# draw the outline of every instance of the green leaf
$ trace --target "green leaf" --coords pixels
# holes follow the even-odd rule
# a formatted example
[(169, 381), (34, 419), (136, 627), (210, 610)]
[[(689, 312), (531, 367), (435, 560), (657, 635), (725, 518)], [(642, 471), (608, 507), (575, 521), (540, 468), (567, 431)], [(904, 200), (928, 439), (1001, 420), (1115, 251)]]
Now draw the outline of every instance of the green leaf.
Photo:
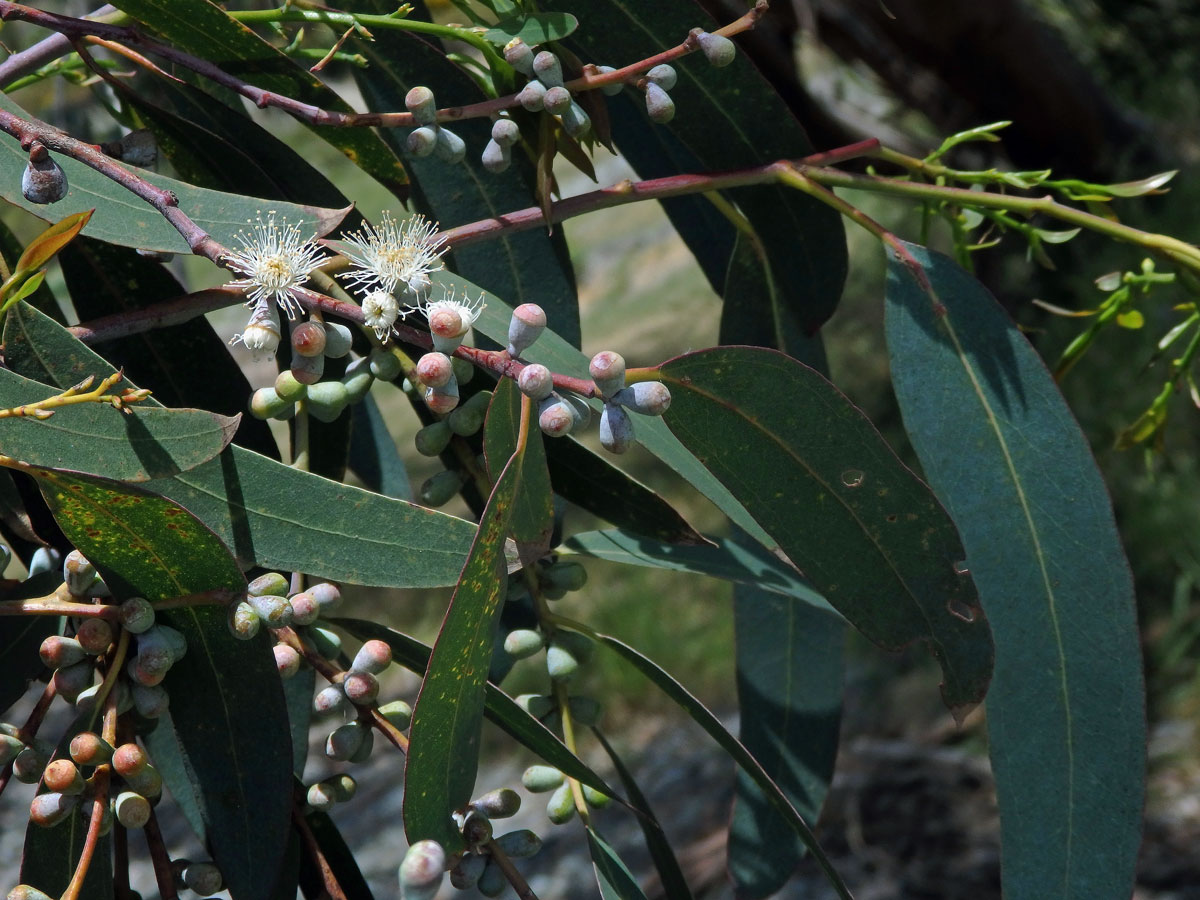
[[(407, 154), (406, 135), (395, 129), (384, 130), (383, 137), (405, 160), (413, 177), (415, 207), (445, 228), (496, 216), (535, 205), (535, 175), (522, 146), (513, 147), (513, 166), (499, 177), (483, 169), (476, 156), (489, 141), (491, 124), (487, 119), (456, 120), (451, 130), (466, 141), (470, 155), (463, 164), (449, 165), (434, 157), (412, 158)], [(453, 250), (451, 266), (458, 274), (517, 305), (530, 301), (543, 307), (554, 330), (578, 347), (580, 336), (577, 290), (563, 230), (530, 229)], [(406, 91), (417, 85), (436, 84), (438, 106), (462, 105), (486, 99), (473, 79), (429, 42), (408, 34), (379, 31), (372, 42), (357, 40), (357, 48), (370, 62), (370, 69), (354, 73), (369, 108), (377, 110), (403, 109)], [(396, 7), (390, 0), (369, 0), (359, 7), (389, 15)]]
[[(59, 631), (59, 617), (46, 615), (0, 615), (0, 713), (4, 712), (24, 696), (31, 682), (46, 671), (38, 652), (43, 639)], [(27, 600), (52, 594), (63, 581), (62, 573), (58, 568), (32, 577), (0, 593), (0, 601)]]
[(954, 569), (964, 556), (954, 525), (928, 488), (898, 460), (867, 418), (817, 372), (780, 353), (753, 348), (716, 348), (687, 354), (663, 364), (659, 371), (672, 390), (673, 402), (664, 419), (677, 436), (737, 497), (823, 596), (870, 639), (886, 649), (900, 649), (917, 640), (927, 641), (943, 669), (943, 699), (958, 717), (983, 699), (991, 672), (991, 636), (969, 578)]
[[(618, 798), (618, 794), (569, 750), (556, 735), (522, 709), (508, 694), (490, 682), (485, 685), (485, 717), (546, 762), (573, 778), (589, 785), (611, 797)], [(428, 646), (406, 635), (378, 623), (355, 619), (337, 618), (332, 621), (361, 640), (376, 639), (384, 641), (392, 648), (394, 660), (411, 671), (422, 674), (427, 671), (431, 650)]]
[[(147, 25), (176, 47), (217, 63), (226, 71), (246, 78), (257, 87), (312, 105), (335, 111), (352, 112), (352, 108), (312, 73), (247, 27), (233, 19), (216, 4), (203, 0), (183, 3), (178, 0), (119, 0), (113, 5)], [(305, 124), (313, 133), (338, 149), (356, 165), (401, 199), (407, 195), (407, 175), (399, 159), (389, 151), (374, 129), (360, 127), (334, 128)]]
[(946, 257), (914, 245), (904, 245), (930, 284), (921, 284), (905, 262), (890, 259), (886, 324), (893, 377), (906, 428), (931, 482), (959, 525), (970, 569), (996, 637), (996, 670), (987, 705), (991, 757), (1001, 816), (1002, 876), (1006, 897), (1128, 898), (1140, 840), (1146, 755), (1146, 728), (1142, 668), (1132, 582), (1105, 488), (1086, 441), (1039, 356), (983, 286)]
[(578, 21), (574, 16), (567, 13), (534, 13), (524, 16), (507, 18), (499, 22), (485, 33), (486, 39), (499, 47), (503, 47), (515, 38), (519, 38), (531, 47), (564, 39), (578, 28)]
[[(31, 823), (27, 824), (19, 877), (20, 883), (34, 886), (53, 897), (63, 893), (71, 881), (84, 846), (89, 823), (76, 809), (66, 820), (51, 828), (45, 828)], [(114, 897), (111, 834), (100, 837), (79, 896), (81, 900), (110, 900)], [(70, 742), (76, 733), (91, 729), (91, 716), (86, 714), (74, 720), (59, 739), (55, 753), (58, 758), (67, 756)]]
[[(672, 468), (737, 524), (766, 545), (773, 546), (774, 542), (726, 487), (711, 474), (679, 441), (661, 419), (654, 417), (636, 416), (635, 433), (640, 443)], [(588, 358), (549, 329), (523, 355), (523, 359), (544, 364), (554, 372), (589, 379)], [(499, 343), (505, 342), (512, 308), (493, 295), (486, 294), (486, 305), (475, 325), (476, 329)], [(451, 279), (435, 276), (434, 280), (452, 283)], [(620, 457), (609, 457), (621, 462)], [(553, 457), (553, 449), (547, 452)]]
[[(91, 237), (117, 245), (157, 251), (190, 254), (187, 242), (163, 217), (146, 202), (98, 172), (70, 158), (56, 154), (56, 160), (66, 173), (70, 189), (66, 197), (52, 206), (34, 204), (25, 199), (20, 189), (21, 175), (28, 163), (28, 156), (15, 141), (0, 142), (0, 197), (40, 217), (54, 216), (57, 220), (65, 214), (96, 210), (82, 233)], [(139, 168), (136, 175), (159, 188), (172, 191), (178, 196), (180, 209), (213, 238), (226, 245), (238, 246), (234, 236), (268, 206), (261, 200), (192, 186)], [(321, 237), (336, 228), (350, 210), (336, 210), (271, 201), (269, 207), (277, 216)], [(27, 120), (33, 117), (0, 92), (0, 109)]]
[(613, 848), (601, 835), (592, 824), (586, 826), (589, 851), (591, 856), (602, 900), (646, 900), (646, 896), (635, 878)]
[[(817, 821), (833, 774), (840, 728), (842, 691), (842, 650), (845, 640), (845, 623), (811, 605), (745, 584), (734, 589), (734, 602), (740, 739), (802, 817), (809, 821)], [(785, 838), (787, 824), (747, 774), (739, 772), (729, 838), (729, 870), (739, 898), (765, 898), (780, 890), (805, 852), (802, 842)]]
[[(668, 126), (654, 125), (645, 118), (633, 128), (614, 128), (613, 137), (621, 151), (635, 152), (647, 130), (666, 128), (686, 146), (706, 171), (723, 171), (759, 165), (765, 160), (796, 159), (812, 152), (812, 147), (797, 117), (743, 53), (728, 66), (715, 70), (700, 52), (674, 62), (679, 81), (670, 93), (679, 112)], [(756, 186), (729, 192), (726, 197), (737, 204), (765, 246), (780, 293), (806, 332), (813, 333), (833, 313), (842, 290), (848, 264), (841, 216), (811, 198), (780, 186)], [(629, 0), (548, 0), (539, 4), (541, 10), (568, 10), (578, 16), (582, 25), (569, 42), (580, 46), (583, 61), (621, 66), (656, 54), (684, 40), (686, 28), (696, 24), (711, 32), (718, 25), (690, 0), (656, 0), (652, 3)], [(643, 178), (679, 174), (679, 170), (650, 170), (633, 163)]]
[(744, 538), (709, 538), (711, 546), (682, 546), (656, 541), (619, 529), (577, 533), (563, 543), (562, 549), (599, 559), (627, 564), (690, 572), (756, 586), (766, 591), (793, 597), (835, 617), (841, 617), (795, 570), (758, 545)]
[[(516, 494), (510, 532), (518, 543), (528, 545), (523, 551), (531, 559), (540, 558), (548, 548), (554, 521), (553, 500), (542, 435), (537, 426), (537, 406), (531, 402), (530, 409), (531, 424), (522, 463), (521, 490)], [(513, 379), (501, 378), (495, 387), (485, 423), (484, 436), (484, 449), (489, 474), (496, 481), (500, 472), (516, 450), (521, 422), (522, 396)]]
[(515, 508), (515, 498), (522, 484), (523, 452), (512, 456), (496, 481), (481, 518), (478, 531), (439, 633), (414, 709), (409, 751), (406, 757), (403, 813), (405, 832), (410, 844), (423, 839), (437, 840), (450, 854), (463, 847), (463, 838), (450, 815), (469, 801), (476, 777), (487, 678), (493, 646), (495, 622), (507, 588), (503, 549)]
[(42, 285), (45, 279), (45, 270), (41, 270), (28, 277), (7, 299), (6, 303), (14, 304), (34, 294)]
[[(126, 413), (104, 403), (87, 402), (56, 409), (48, 419), (38, 419), (31, 416), (14, 416), (1, 423), (4, 454), (27, 464), (80, 471), (124, 481), (144, 481), (185, 471), (214, 458), (230, 442), (239, 421), (200, 410), (170, 410), (132, 405)], [(29, 380), (6, 369), (0, 369), (0, 406), (13, 408), (55, 396), (56, 388)], [(111, 392), (120, 393), (127, 385), (120, 381)]]
[(850, 900), (849, 891), (820, 846), (808, 825), (757, 761), (735, 737), (721, 724), (720, 720), (668, 673), (635, 649), (608, 635), (597, 635), (601, 643), (613, 650), (641, 673), (679, 706), (727, 752), (742, 771), (746, 773), (762, 791), (774, 808), (804, 843), (840, 897)]
[(658, 820), (650, 808), (648, 800), (641, 791), (631, 772), (603, 734), (594, 728), (593, 733), (609, 757), (623, 784), (632, 806), (638, 813), (636, 818), (660, 878), (664, 896), (678, 900), (691, 900), (692, 895), (679, 864)]
[[(228, 447), (215, 459), (175, 478), (155, 480), (148, 487), (174, 498), (215, 531), (245, 564), (287, 571), (304, 571), (318, 578), (394, 587), (439, 586), (455, 582), (477, 527), (472, 523), (408, 503), (374, 494), (295, 469), (234, 445)], [(109, 375), (113, 368), (61, 327), (42, 316), (25, 359), (56, 386), (71, 384), (81, 370)]]

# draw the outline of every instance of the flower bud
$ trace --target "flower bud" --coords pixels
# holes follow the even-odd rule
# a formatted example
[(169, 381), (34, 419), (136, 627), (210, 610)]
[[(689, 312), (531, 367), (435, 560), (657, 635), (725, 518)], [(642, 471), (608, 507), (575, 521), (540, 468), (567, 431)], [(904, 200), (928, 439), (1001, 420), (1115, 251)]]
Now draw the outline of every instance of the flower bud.
[(613, 351), (601, 351), (592, 358), (589, 365), (589, 371), (601, 396), (608, 399), (624, 386), (626, 366), (623, 357)]
[(154, 623), (154, 608), (146, 599), (139, 597), (131, 597), (118, 607), (118, 621), (128, 631), (134, 634), (139, 634), (149, 629)]
[(462, 138), (447, 128), (438, 126), (434, 151), (439, 159), (446, 163), (453, 164), (459, 163), (465, 158), (466, 146)]
[(357, 721), (353, 721), (340, 726), (328, 735), (325, 747), (325, 753), (328, 758), (337, 761), (348, 761), (357, 753), (361, 746), (368, 729)]
[(277, 643), (273, 648), (273, 653), (278, 673), (283, 680), (295, 675), (299, 670), (301, 663), (300, 655), (294, 648), (287, 644)]
[(445, 420), (447, 425), (454, 434), (465, 437), (477, 433), (483, 425), (486, 413), (486, 406), (481, 407), (477, 404), (469, 403), (452, 411)]
[(220, 892), (224, 887), (223, 879), (219, 870), (213, 863), (204, 862), (190, 864), (183, 870), (182, 879), (185, 885), (192, 891), (202, 896), (210, 895)]
[(155, 719), (160, 717), (169, 709), (169, 694), (161, 685), (149, 686), (135, 683), (130, 686), (130, 693), (134, 707), (141, 716), (148, 719)]
[(392, 660), (392, 654), (391, 647), (384, 641), (372, 639), (365, 642), (356, 653), (350, 671), (360, 671), (375, 675), (380, 674), (389, 666)]
[(349, 396), (345, 385), (340, 381), (325, 381), (311, 386), (308, 391), (308, 410), (319, 421), (327, 423), (335, 421), (345, 409), (348, 403)]
[(498, 143), (493, 139), (488, 141), (481, 156), (481, 163), (486, 170), (494, 174), (499, 174), (507, 170), (511, 164), (511, 152), (509, 148)]
[(444, 387), (452, 381), (454, 377), (452, 363), (448, 355), (434, 351), (425, 354), (418, 360), (416, 370), (418, 376), (422, 382), (428, 386), (438, 388)]
[(79, 550), (71, 550), (63, 560), (63, 576), (69, 592), (76, 597), (84, 596), (97, 577), (97, 572), (95, 568)]
[(511, 817), (519, 811), (521, 804), (521, 798), (514, 790), (503, 788), (491, 791), (471, 802), (470, 806), (480, 814), (490, 819), (499, 819)]
[(501, 146), (507, 148), (516, 144), (520, 139), (519, 127), (516, 122), (509, 118), (498, 118), (493, 124), (491, 130), (491, 139)]
[(323, 374), (325, 357), (320, 354), (313, 356), (306, 356), (294, 354), (291, 361), (290, 371), (297, 382), (310, 387), (320, 381)]
[(334, 631), (315, 625), (307, 627), (305, 634), (317, 652), (325, 659), (335, 659), (341, 654), (341, 639)]
[(551, 51), (539, 51), (533, 59), (534, 72), (539, 80), (548, 87), (561, 86), (563, 82), (563, 75), (561, 65), (557, 57)]
[(146, 798), (132, 791), (122, 791), (116, 798), (113, 804), (114, 811), (118, 822), (126, 829), (142, 829), (150, 819), (151, 807)]
[(553, 824), (566, 824), (576, 813), (574, 798), (570, 789), (570, 782), (565, 782), (554, 790), (549, 799), (546, 806), (547, 816)]
[(515, 659), (523, 659), (534, 655), (543, 648), (543, 638), (539, 631), (528, 629), (518, 629), (509, 633), (505, 638), (503, 646), (505, 651)]
[(8, 734), (0, 734), (0, 767), (6, 766), (16, 758), (19, 753), (25, 749), (25, 745), (19, 738), (14, 735)]
[(418, 498), (423, 505), (434, 507), (439, 507), (450, 501), (459, 491), (463, 483), (463, 476), (457, 471), (445, 470), (428, 478), (422, 485), (418, 493)]
[(283, 597), (287, 596), (290, 584), (289, 579), (279, 572), (269, 572), (252, 580), (247, 587), (247, 594), (251, 596), (260, 596), (271, 595)]
[(45, 638), (39, 647), (39, 654), (43, 663), (49, 668), (57, 669), (75, 664), (84, 660), (87, 655), (77, 639), (54, 635)]
[(378, 348), (372, 350), (368, 358), (370, 370), (373, 376), (379, 380), (389, 382), (394, 380), (401, 373), (402, 367), (400, 362), (390, 350)]
[(591, 127), (591, 119), (580, 104), (572, 101), (568, 108), (561, 115), (561, 121), (564, 129), (570, 137), (578, 139), (586, 135)]
[(459, 890), (468, 890), (476, 885), (485, 869), (489, 857), (476, 853), (469, 852), (464, 854), (459, 861), (450, 872), (450, 879), (452, 886)]
[(548, 648), (546, 657), (547, 671), (552, 681), (566, 682), (574, 678), (578, 672), (579, 662), (571, 652), (556, 642)]
[(433, 153), (438, 143), (438, 130), (433, 127), (425, 126), (418, 128), (409, 134), (406, 141), (406, 145), (409, 155), (415, 158), (421, 158), (426, 157)]
[(112, 643), (115, 637), (113, 628), (106, 619), (92, 617), (81, 622), (76, 632), (76, 639), (86, 654), (94, 656), (105, 652)]
[(364, 671), (350, 671), (345, 675), (341, 686), (347, 698), (356, 706), (369, 706), (373, 704), (379, 693), (379, 684), (374, 675)]
[(441, 845), (432, 840), (422, 840), (410, 846), (399, 868), (399, 880), (402, 900), (432, 900), (440, 887), (443, 878), (446, 862), (445, 853)]
[(542, 719), (556, 710), (556, 705), (552, 697), (536, 694), (524, 694), (518, 696), (515, 701), (519, 707), (535, 718)]
[(19, 884), (10, 891), (7, 895), (7, 900), (53, 900), (47, 894), (33, 886), (24, 884)]
[(581, 786), (584, 798), (588, 805), (598, 809), (602, 809), (610, 805), (612, 798), (605, 794), (585, 784)]
[(500, 850), (511, 858), (526, 858), (534, 856), (541, 849), (542, 843), (540, 838), (531, 830), (525, 829), (507, 833), (496, 838), (496, 842)]
[(320, 811), (327, 811), (333, 807), (337, 800), (333, 786), (322, 782), (317, 782), (309, 787), (306, 794), (306, 801), (311, 808)]
[(675, 112), (675, 106), (673, 101), (665, 90), (652, 82), (646, 85), (645, 98), (647, 113), (651, 120), (659, 124), (666, 124), (673, 119)]
[(414, 437), (414, 442), (417, 450), (422, 456), (436, 457), (446, 448), (453, 434), (445, 421), (438, 421), (424, 427), (418, 431)]
[(28, 568), (28, 573), (30, 577), (55, 569), (61, 564), (62, 554), (53, 547), (39, 547), (33, 552)]
[(94, 674), (94, 665), (93, 660), (87, 659), (73, 665), (61, 668), (55, 671), (52, 681), (58, 695), (63, 697), (68, 703), (74, 703), (84, 691), (92, 686)]
[(319, 582), (310, 587), (308, 591), (319, 605), (322, 616), (329, 616), (340, 605), (342, 597), (337, 586), (328, 582)]
[(538, 304), (525, 303), (514, 309), (509, 324), (507, 338), (508, 342), (507, 349), (510, 356), (517, 357), (536, 341), (545, 330), (547, 323), (546, 312)]
[(68, 184), (65, 172), (50, 156), (46, 149), (40, 144), (35, 144), (29, 153), (29, 162), (22, 176), (22, 193), (27, 200), (36, 204), (51, 204), (63, 199), (68, 193)]
[(302, 356), (311, 357), (324, 355), (326, 344), (325, 327), (314, 319), (292, 327), (290, 338), (293, 352)]
[(665, 91), (669, 91), (673, 89), (677, 82), (677, 74), (675, 69), (668, 64), (661, 64), (655, 66), (646, 72), (644, 77), (650, 82), (656, 84)]
[(405, 98), (405, 106), (412, 115), (418, 126), (433, 126), (436, 121), (436, 105), (433, 92), (426, 86), (416, 86), (408, 91)]
[(310, 592), (306, 591), (295, 594), (289, 599), (293, 612), (292, 625), (297, 626), (310, 625), (319, 618), (321, 611), (320, 605)]
[(573, 720), (586, 727), (590, 727), (596, 725), (600, 718), (602, 711), (600, 703), (591, 697), (579, 696), (571, 696), (568, 701), (568, 709)]
[(508, 881), (502, 870), (494, 860), (488, 859), (476, 885), (476, 888), (482, 896), (492, 898), (498, 897), (505, 892), (509, 885)]
[(617, 392), (612, 396), (612, 401), (643, 415), (660, 416), (669, 408), (671, 401), (671, 394), (666, 385), (660, 382), (638, 382)]
[(632, 423), (623, 407), (610, 403), (606, 403), (601, 415), (599, 435), (602, 446), (611, 452), (618, 453), (623, 453), (631, 446), (634, 440)]
[(78, 765), (95, 766), (108, 763), (111, 759), (115, 749), (97, 734), (90, 732), (81, 732), (73, 737), (70, 743), (69, 752), (72, 760)]
[(48, 764), (43, 774), (43, 784), (48, 790), (68, 795), (75, 795), (83, 792), (84, 786), (84, 781), (75, 763), (69, 759), (57, 759)]
[(48, 755), (35, 747), (26, 747), (17, 754), (12, 763), (13, 776), (20, 782), (26, 784), (33, 784), (39, 781), (48, 761)]
[(736, 45), (729, 38), (700, 31), (697, 35), (701, 50), (710, 64), (716, 67), (723, 67), (731, 63), (736, 55)]
[(66, 795), (53, 791), (38, 795), (33, 800), (30, 807), (30, 821), (35, 825), (46, 828), (55, 826), (67, 818), (78, 804), (80, 799), (78, 795)]
[(232, 635), (239, 640), (250, 640), (257, 634), (261, 626), (261, 618), (251, 604), (245, 601), (241, 601), (230, 608), (230, 614), (228, 624)]
[(290, 625), (292, 621), (292, 609), (286, 598), (273, 595), (265, 595), (263, 596), (248, 596), (247, 601), (267, 626), (273, 628), (281, 628)]
[(258, 388), (252, 395), (249, 406), (250, 413), (256, 418), (262, 420), (288, 417), (289, 410), (294, 414), (294, 403), (283, 399), (278, 395), (273, 387)]
[(125, 780), (129, 789), (135, 791), (150, 800), (155, 800), (161, 796), (163, 781), (160, 773), (152, 766), (148, 765), (145, 769), (133, 775), (126, 776)]
[(559, 787), (564, 781), (564, 775), (558, 768), (542, 765), (533, 765), (526, 769), (522, 776), (522, 783), (525, 788), (532, 793), (544, 793), (552, 791)]
[(573, 100), (570, 93), (565, 87), (555, 86), (547, 89), (543, 99), (543, 106), (546, 112), (556, 115), (562, 115), (570, 106)]
[(534, 76), (533, 60), (534, 56), (532, 49), (518, 36), (513, 38), (504, 48), (503, 52), (506, 62), (519, 72), (528, 76)]
[(530, 81), (516, 96), (517, 101), (529, 112), (540, 112), (543, 108), (546, 89), (544, 85), (537, 81)]
[(431, 412), (440, 415), (447, 415), (458, 405), (459, 397), (457, 384), (453, 381), (442, 388), (438, 388), (430, 386), (425, 389), (423, 396), (424, 401)]
[(379, 712), (396, 728), (401, 731), (407, 728), (411, 722), (412, 712), (411, 706), (404, 701), (394, 701), (378, 708)]
[(326, 341), (324, 353), (327, 358), (341, 358), (347, 355), (351, 350), (353, 341), (353, 334), (348, 327), (340, 323), (326, 321), (324, 324)]
[(347, 709), (347, 702), (345, 694), (339, 685), (329, 685), (317, 692), (313, 699), (312, 709), (314, 714), (321, 717), (330, 716), (336, 713), (345, 713)]
[[(607, 96), (616, 96), (622, 92), (624, 85), (621, 81), (603, 85), (600, 90)], [(617, 71), (614, 67), (605, 65), (597, 66), (597, 70), (602, 74), (606, 74)]]
[(114, 752), (111, 761), (114, 771), (126, 778), (133, 777), (145, 770), (149, 765), (149, 758), (143, 749), (136, 743), (131, 742), (120, 745)]
[(570, 405), (554, 394), (550, 394), (539, 403), (539, 426), (543, 433), (551, 437), (561, 437), (569, 433), (575, 423), (575, 415)]

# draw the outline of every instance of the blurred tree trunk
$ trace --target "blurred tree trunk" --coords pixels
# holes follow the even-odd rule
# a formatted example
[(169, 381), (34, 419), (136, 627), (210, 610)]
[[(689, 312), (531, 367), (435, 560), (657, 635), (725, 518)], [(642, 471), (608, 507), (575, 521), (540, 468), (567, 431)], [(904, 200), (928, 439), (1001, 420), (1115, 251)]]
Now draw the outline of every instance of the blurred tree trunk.
[[(1064, 42), (1020, 0), (774, 0), (768, 19), (745, 39), (746, 49), (803, 118), (817, 147), (830, 147), (859, 136), (853, 123), (841, 123), (826, 110), (814, 115), (811, 108), (818, 105), (804, 89), (795, 71), (794, 39), (799, 28), (815, 26), (818, 39), (842, 59), (866, 63), (901, 103), (924, 113), (940, 133), (947, 134), (1006, 118), (1014, 122), (1003, 134), (1005, 152), (1018, 168), (1053, 167), (1059, 174), (1098, 179), (1118, 178), (1131, 163), (1144, 168), (1159, 157), (1151, 123), (1115, 102), (1092, 74), (1071, 55)], [(745, 5), (734, 0), (701, 0), (702, 4), (724, 21)]]

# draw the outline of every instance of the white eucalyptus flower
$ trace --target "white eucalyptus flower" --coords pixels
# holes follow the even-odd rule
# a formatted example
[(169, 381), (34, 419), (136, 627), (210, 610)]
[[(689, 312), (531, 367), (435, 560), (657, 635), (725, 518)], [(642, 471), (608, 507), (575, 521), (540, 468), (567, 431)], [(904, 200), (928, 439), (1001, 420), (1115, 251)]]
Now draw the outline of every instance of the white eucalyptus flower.
[(393, 295), (399, 288), (419, 298), (429, 291), (430, 274), (444, 269), (441, 258), (446, 249), (438, 233), (438, 225), (417, 214), (399, 223), (385, 211), (378, 226), (364, 225), (361, 231), (352, 234), (346, 239), (349, 246), (346, 252), (353, 265), (353, 270), (343, 276), (345, 280), (364, 290), (380, 290)]
[(265, 298), (272, 298), (293, 320), (300, 308), (289, 292), (301, 287), (325, 258), (321, 249), (312, 239), (302, 239), (299, 224), (277, 223), (273, 210), (265, 223), (260, 216), (253, 224), (249, 232), (241, 231), (236, 236), (243, 249), (230, 252), (223, 258), (229, 266), (244, 277), (229, 284), (246, 292), (250, 303), (256, 305)]

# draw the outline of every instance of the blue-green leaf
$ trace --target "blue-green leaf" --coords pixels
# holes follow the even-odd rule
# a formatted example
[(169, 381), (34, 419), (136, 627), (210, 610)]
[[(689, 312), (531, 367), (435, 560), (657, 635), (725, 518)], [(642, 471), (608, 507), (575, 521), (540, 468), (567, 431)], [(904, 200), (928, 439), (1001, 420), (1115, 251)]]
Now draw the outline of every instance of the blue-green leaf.
[(911, 259), (890, 258), (886, 322), (893, 379), (906, 427), (930, 481), (960, 528), (969, 567), (995, 634), (996, 668), (987, 703), (989, 741), (1001, 819), (1002, 874), (1005, 896), (1094, 900), (1122, 900), (1130, 896), (1140, 838), (1146, 758), (1146, 725), (1141, 658), (1132, 582), (1106, 490), (1086, 441), (1041, 359), (986, 289), (946, 256), (906, 243)]

